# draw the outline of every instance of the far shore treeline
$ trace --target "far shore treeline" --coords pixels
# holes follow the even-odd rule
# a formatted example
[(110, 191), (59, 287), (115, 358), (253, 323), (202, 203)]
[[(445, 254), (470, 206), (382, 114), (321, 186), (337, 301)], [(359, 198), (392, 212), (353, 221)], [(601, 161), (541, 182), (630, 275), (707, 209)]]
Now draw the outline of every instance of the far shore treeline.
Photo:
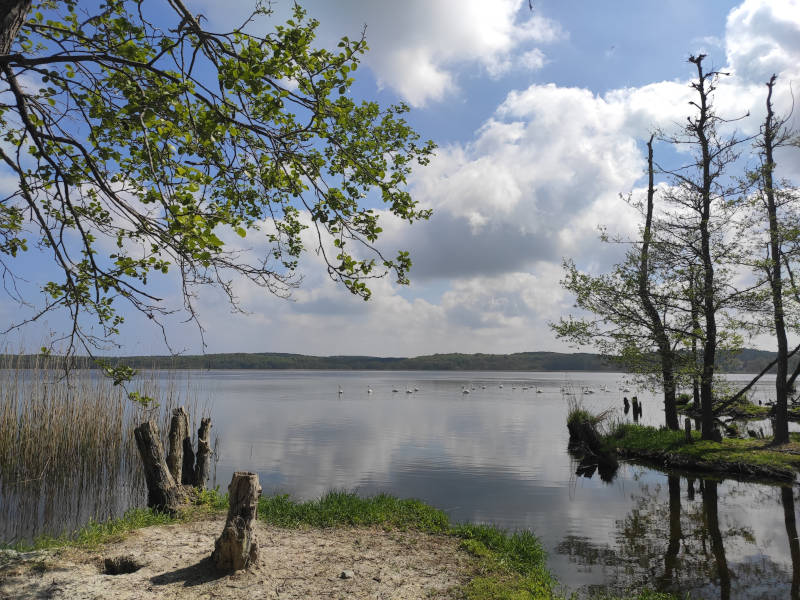
[[(616, 372), (625, 370), (613, 358), (590, 353), (524, 352), (509, 354), (466, 354), (456, 353), (428, 355), (408, 358), (397, 357), (347, 356), (314, 356), (285, 353), (234, 353), (193, 355), (104, 357), (105, 365), (123, 364), (136, 369), (268, 369), (347, 370), (377, 370), (532, 371), (583, 371)], [(720, 354), (718, 364), (720, 371), (730, 373), (758, 373), (775, 359), (776, 353), (767, 351), (746, 349), (734, 355)], [(45, 366), (48, 360), (58, 360), (63, 367), (62, 358), (39, 355), (5, 355), (3, 364), (23, 368), (34, 365)], [(98, 365), (75, 356), (73, 366), (94, 368)]]

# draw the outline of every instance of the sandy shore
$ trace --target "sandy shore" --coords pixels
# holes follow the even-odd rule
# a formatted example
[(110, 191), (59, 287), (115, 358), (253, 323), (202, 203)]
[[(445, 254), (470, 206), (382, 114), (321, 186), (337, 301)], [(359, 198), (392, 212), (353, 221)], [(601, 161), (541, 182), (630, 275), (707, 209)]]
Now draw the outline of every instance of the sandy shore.
[[(446, 536), (375, 528), (286, 530), (256, 523), (260, 552), (259, 562), (254, 568), (233, 574), (216, 573), (209, 558), (215, 539), (220, 533), (225, 520), (219, 519), (135, 530), (122, 541), (108, 544), (95, 551), (67, 549), (18, 555), (7, 553), (0, 558), (0, 600), (32, 598), (75, 599), (286, 599), (290, 598), (385, 599), (450, 598), (455, 587), (467, 582), (475, 572), (475, 560), (458, 548), (459, 540)], [(104, 574), (104, 559), (130, 555), (144, 565), (135, 572), (117, 575)]]

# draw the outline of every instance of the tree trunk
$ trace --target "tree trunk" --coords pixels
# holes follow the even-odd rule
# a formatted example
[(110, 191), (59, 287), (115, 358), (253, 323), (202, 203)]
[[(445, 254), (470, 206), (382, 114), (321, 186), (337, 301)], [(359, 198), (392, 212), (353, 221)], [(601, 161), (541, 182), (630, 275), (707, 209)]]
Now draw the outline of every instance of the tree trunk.
[(701, 331), (699, 319), (698, 289), (694, 267), (693, 265), (689, 267), (690, 284), (690, 308), (692, 327), (692, 368), (691, 372), (692, 382), (692, 393), (694, 408), (699, 411), (701, 407), (700, 385), (699, 372), (698, 332)]
[(700, 384), (702, 439), (707, 440), (713, 439), (715, 430), (713, 411), (713, 384), (717, 343), (717, 329), (714, 282), (715, 278), (713, 258), (711, 252), (711, 222), (712, 187), (713, 181), (710, 130), (713, 126), (711, 109), (709, 105), (709, 74), (703, 72), (702, 62), (706, 55), (701, 55), (688, 59), (697, 67), (698, 81), (693, 86), (698, 92), (700, 102), (695, 104), (700, 111), (697, 120), (690, 120), (690, 129), (697, 139), (701, 151), (700, 166), (702, 173), (702, 181), (698, 190), (700, 197), (700, 231), (702, 274), (702, 304), (705, 320), (705, 336), (703, 352), (703, 366)]
[(136, 442), (143, 464), (148, 492), (148, 507), (164, 512), (175, 513), (183, 499), (183, 494), (176, 484), (166, 464), (157, 426), (154, 421), (150, 420), (138, 426), (134, 431)]
[(192, 444), (191, 438), (189, 434), (188, 419), (187, 415), (186, 434), (183, 440), (183, 463), (181, 483), (184, 485), (196, 486), (195, 459), (195, 455)]
[(256, 518), (258, 501), (261, 491), (257, 474), (249, 472), (234, 472), (229, 489), (229, 509), (225, 526), (221, 535), (216, 541), (212, 559), (219, 569), (227, 571), (234, 571), (244, 569), (256, 562), (258, 558), (258, 547), (252, 527), (253, 522)]
[(20, 28), (26, 19), (32, 4), (32, 0), (0, 0), (0, 55), (8, 54)]
[(764, 162), (762, 169), (763, 192), (766, 200), (769, 224), (770, 242), (770, 257), (769, 276), (771, 287), (775, 333), (778, 347), (776, 382), (776, 399), (773, 432), (773, 444), (781, 444), (789, 442), (788, 417), (787, 413), (788, 405), (787, 399), (788, 393), (787, 379), (788, 373), (788, 344), (784, 317), (780, 234), (777, 212), (777, 208), (773, 183), (773, 172), (775, 165), (773, 156), (778, 125), (775, 120), (771, 99), (776, 76), (774, 74), (768, 83), (767, 110), (763, 131), (763, 139), (762, 143)]
[(210, 435), (211, 422), (211, 418), (203, 418), (198, 432), (197, 454), (193, 485), (204, 490), (209, 476), (211, 448), (209, 439)]
[(648, 171), (649, 181), (647, 199), (646, 216), (640, 258), (638, 281), (638, 291), (640, 299), (650, 322), (650, 328), (657, 343), (661, 364), (666, 426), (672, 430), (679, 430), (679, 424), (675, 400), (676, 392), (674, 372), (674, 357), (664, 324), (652, 300), (649, 283), (649, 250), (652, 234), (652, 224), (655, 192), (654, 185), (653, 140), (655, 135), (651, 135), (647, 144), (648, 152)]
[[(186, 476), (185, 466), (186, 467), (184, 454), (185, 450), (185, 440), (188, 439), (188, 413), (184, 407), (179, 407), (173, 410), (168, 438), (169, 442), (169, 451), (166, 462), (175, 483), (185, 483), (182, 478)], [(193, 475), (193, 464), (189, 463), (189, 476)], [(189, 439), (189, 450), (191, 453), (191, 442)]]

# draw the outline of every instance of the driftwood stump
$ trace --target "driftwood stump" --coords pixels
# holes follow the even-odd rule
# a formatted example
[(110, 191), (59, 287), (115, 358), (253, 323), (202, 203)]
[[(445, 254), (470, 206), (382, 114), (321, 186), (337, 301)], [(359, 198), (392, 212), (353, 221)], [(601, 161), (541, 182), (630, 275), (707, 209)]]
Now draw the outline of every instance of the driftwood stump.
[(134, 433), (138, 449), (143, 463), (148, 491), (148, 507), (165, 512), (174, 513), (183, 500), (184, 495), (182, 491), (177, 485), (167, 466), (157, 426), (151, 419), (135, 428)]
[(253, 522), (256, 517), (258, 500), (262, 490), (256, 473), (246, 472), (234, 472), (229, 489), (229, 509), (225, 526), (221, 535), (216, 541), (212, 559), (219, 570), (234, 571), (244, 569), (258, 561), (258, 547), (252, 527)]
[[(166, 461), (170, 472), (176, 484), (185, 483), (182, 478), (186, 476), (185, 467), (186, 469), (185, 450), (185, 439), (188, 438), (188, 413), (184, 407), (178, 407), (172, 411), (172, 415), (168, 437), (169, 445), (169, 451)], [(193, 464), (189, 463), (189, 470), (190, 468), (189, 476), (193, 476)], [(191, 453), (191, 441), (188, 446)]]
[(211, 418), (202, 418), (200, 426), (198, 430), (198, 435), (196, 465), (194, 469), (194, 479), (193, 484), (201, 490), (205, 488), (209, 476), (210, 468), (210, 457), (211, 453), (210, 438)]

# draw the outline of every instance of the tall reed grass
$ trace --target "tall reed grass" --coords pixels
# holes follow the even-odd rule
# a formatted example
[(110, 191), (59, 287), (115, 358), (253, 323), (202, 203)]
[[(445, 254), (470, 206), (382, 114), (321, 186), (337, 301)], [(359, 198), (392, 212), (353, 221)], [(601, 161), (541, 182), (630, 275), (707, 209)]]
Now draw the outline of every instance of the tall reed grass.
[(127, 389), (157, 399), (157, 406), (145, 408), (128, 399), (126, 391), (112, 383), (97, 370), (72, 368), (65, 374), (63, 359), (49, 358), (36, 361), (5, 355), (0, 361), (0, 504), (4, 509), (0, 514), (0, 543), (12, 543), (42, 534), (60, 535), (93, 519), (100, 520), (121, 515), (129, 508), (144, 503), (145, 485), (132, 430), (145, 419), (155, 418), (165, 442), (171, 409), (180, 404), (186, 405), (194, 421), (199, 420), (198, 397), (189, 384), (181, 386), (174, 375), (167, 377), (154, 372), (146, 375)]

